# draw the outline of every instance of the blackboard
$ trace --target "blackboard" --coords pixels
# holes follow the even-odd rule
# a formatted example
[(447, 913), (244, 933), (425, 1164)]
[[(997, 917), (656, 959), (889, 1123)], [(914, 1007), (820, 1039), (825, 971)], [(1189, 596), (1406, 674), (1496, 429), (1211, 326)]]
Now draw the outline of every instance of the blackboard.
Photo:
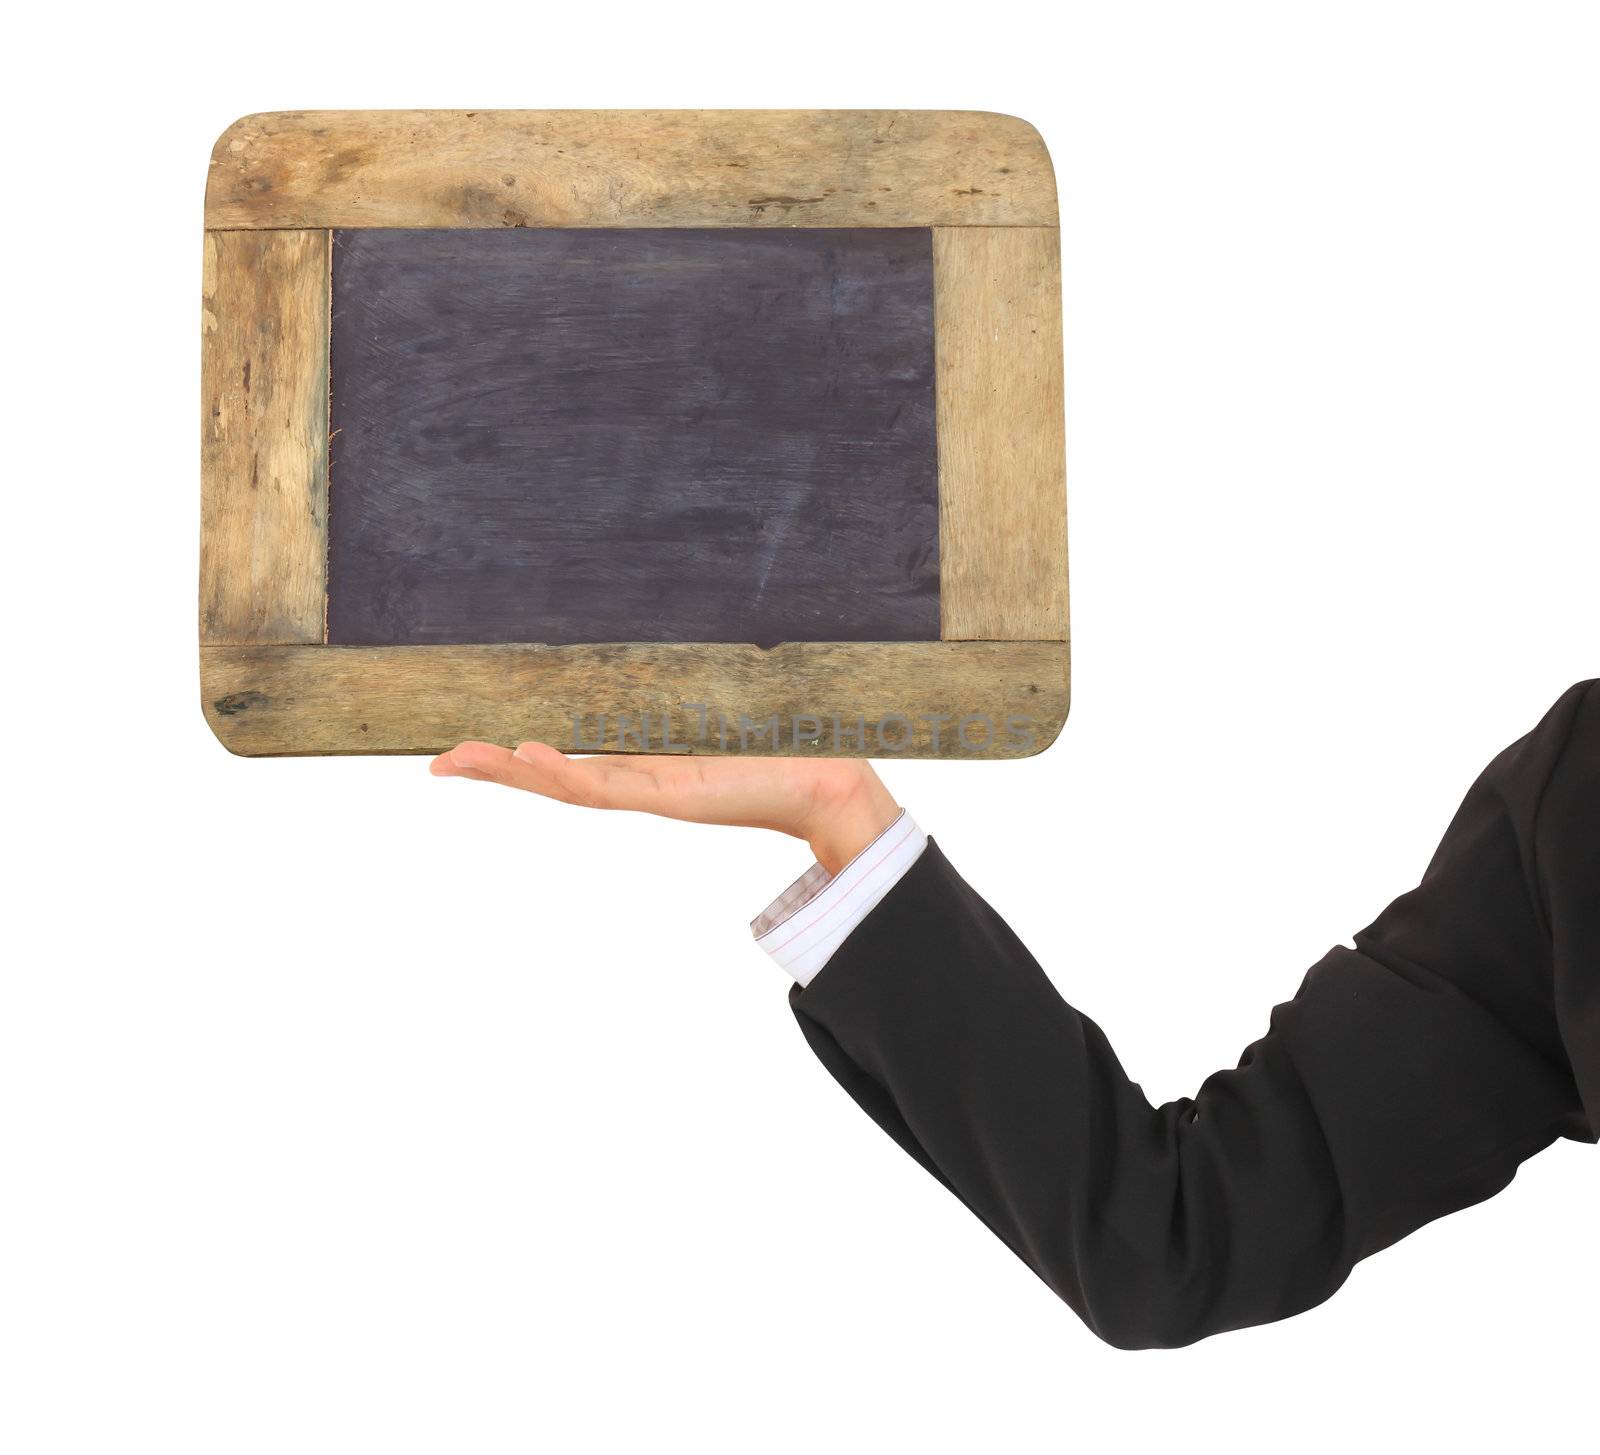
[(564, 751), (1001, 758), (1041, 751), (1058, 733), (1070, 706), (1059, 221), (1052, 165), (1039, 133), (1017, 117), (969, 111), (296, 111), (242, 116), (215, 143), (207, 172), (201, 303), (200, 688), (207, 724), (229, 751), (244, 755), (438, 753), (466, 739), (546, 742)]
[(935, 641), (940, 635), (932, 236), (927, 228), (771, 228), (351, 229), (332, 233), (327, 641), (336, 645), (655, 642)]

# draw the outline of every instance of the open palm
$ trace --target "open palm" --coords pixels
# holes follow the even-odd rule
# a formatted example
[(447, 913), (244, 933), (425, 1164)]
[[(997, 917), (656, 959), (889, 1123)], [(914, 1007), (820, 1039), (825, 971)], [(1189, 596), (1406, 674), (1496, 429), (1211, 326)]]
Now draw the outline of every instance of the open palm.
[(578, 806), (645, 812), (686, 821), (767, 829), (807, 840), (823, 866), (835, 873), (896, 817), (898, 807), (868, 762), (850, 759), (706, 758), (671, 755), (568, 756), (543, 743), (525, 742), (514, 751), (489, 743), (464, 742), (431, 762), (433, 774), (494, 782)]

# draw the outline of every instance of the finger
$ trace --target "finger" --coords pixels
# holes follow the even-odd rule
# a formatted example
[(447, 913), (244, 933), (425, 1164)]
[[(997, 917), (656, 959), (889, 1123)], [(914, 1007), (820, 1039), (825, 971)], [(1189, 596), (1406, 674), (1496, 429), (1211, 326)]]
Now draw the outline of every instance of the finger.
[[(604, 755), (566, 755), (570, 761), (591, 762), (605, 767), (623, 770), (656, 772), (689, 766), (702, 761), (683, 755), (608, 754)], [(531, 747), (538, 748), (546, 745), (534, 743)]]
[(429, 762), (429, 771), (433, 776), (466, 778), (481, 781), (494, 781), (487, 775), (477, 769), (457, 764), (448, 752), (437, 756)]
[(690, 822), (773, 827), (786, 817), (785, 797), (793, 791), (783, 783), (795, 765), (749, 760), (712, 759), (682, 755), (630, 755), (571, 758), (542, 743), (520, 744), (514, 757), (543, 776), (544, 786), (536, 790), (589, 806), (639, 811)]
[(634, 774), (648, 779), (662, 789), (681, 790), (704, 787), (707, 780), (707, 760), (686, 755), (654, 755), (632, 754), (577, 756), (564, 754), (542, 743), (533, 742), (520, 744), (514, 755), (533, 766), (547, 765), (551, 771), (560, 774), (563, 763), (571, 768), (591, 769), (607, 778), (614, 774)]
[(663, 812), (661, 762), (638, 759), (625, 762), (603, 757), (571, 758), (548, 745), (536, 742), (521, 743), (513, 756), (534, 791), (587, 807)]
[(520, 759), (508, 749), (492, 744), (471, 741), (462, 743), (443, 756), (440, 772), (446, 776), (471, 777), (534, 793), (563, 802), (586, 807), (630, 807), (641, 800), (641, 794), (615, 795), (607, 789), (612, 774), (602, 764), (586, 760), (570, 761), (562, 753), (541, 743), (525, 744), (526, 751)]
[(515, 769), (515, 764), (509, 749), (495, 744), (469, 740), (459, 744), (436, 760), (441, 766), (441, 771), (465, 772), (474, 771), (495, 776)]
[(478, 742), (466, 742), (432, 760), (429, 771), (436, 776), (468, 778), (475, 781), (492, 782), (529, 791), (539, 791), (538, 786), (519, 777), (517, 764), (509, 750), (496, 745)]

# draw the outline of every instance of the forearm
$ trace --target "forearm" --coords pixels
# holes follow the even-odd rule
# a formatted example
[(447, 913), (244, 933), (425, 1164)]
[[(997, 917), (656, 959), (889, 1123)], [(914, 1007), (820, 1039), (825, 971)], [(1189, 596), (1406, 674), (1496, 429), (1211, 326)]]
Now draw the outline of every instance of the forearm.
[(1123, 1346), (1180, 1344), (1227, 1327), (1282, 1317), (1331, 1294), (1350, 1268), (1334, 1168), (1281, 1043), (1270, 1037), (1251, 1049), (1246, 1067), (1212, 1079), (1195, 1099), (1153, 1108), (1125, 1073), (1100, 1028), (1065, 1002), (1020, 942), (932, 847), (808, 987), (793, 992), (793, 1007), (810, 1044), (827, 1067), (882, 1126), (948, 1186), (1104, 1339)]

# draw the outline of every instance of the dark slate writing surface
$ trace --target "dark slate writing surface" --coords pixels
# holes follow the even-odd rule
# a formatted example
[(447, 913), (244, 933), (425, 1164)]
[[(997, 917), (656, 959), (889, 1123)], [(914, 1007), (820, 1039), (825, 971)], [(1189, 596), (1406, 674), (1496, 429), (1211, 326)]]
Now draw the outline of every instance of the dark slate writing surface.
[(328, 638), (335, 644), (621, 641), (937, 640), (939, 625), (931, 235), (925, 229), (767, 230), (353, 230), (333, 234)]

